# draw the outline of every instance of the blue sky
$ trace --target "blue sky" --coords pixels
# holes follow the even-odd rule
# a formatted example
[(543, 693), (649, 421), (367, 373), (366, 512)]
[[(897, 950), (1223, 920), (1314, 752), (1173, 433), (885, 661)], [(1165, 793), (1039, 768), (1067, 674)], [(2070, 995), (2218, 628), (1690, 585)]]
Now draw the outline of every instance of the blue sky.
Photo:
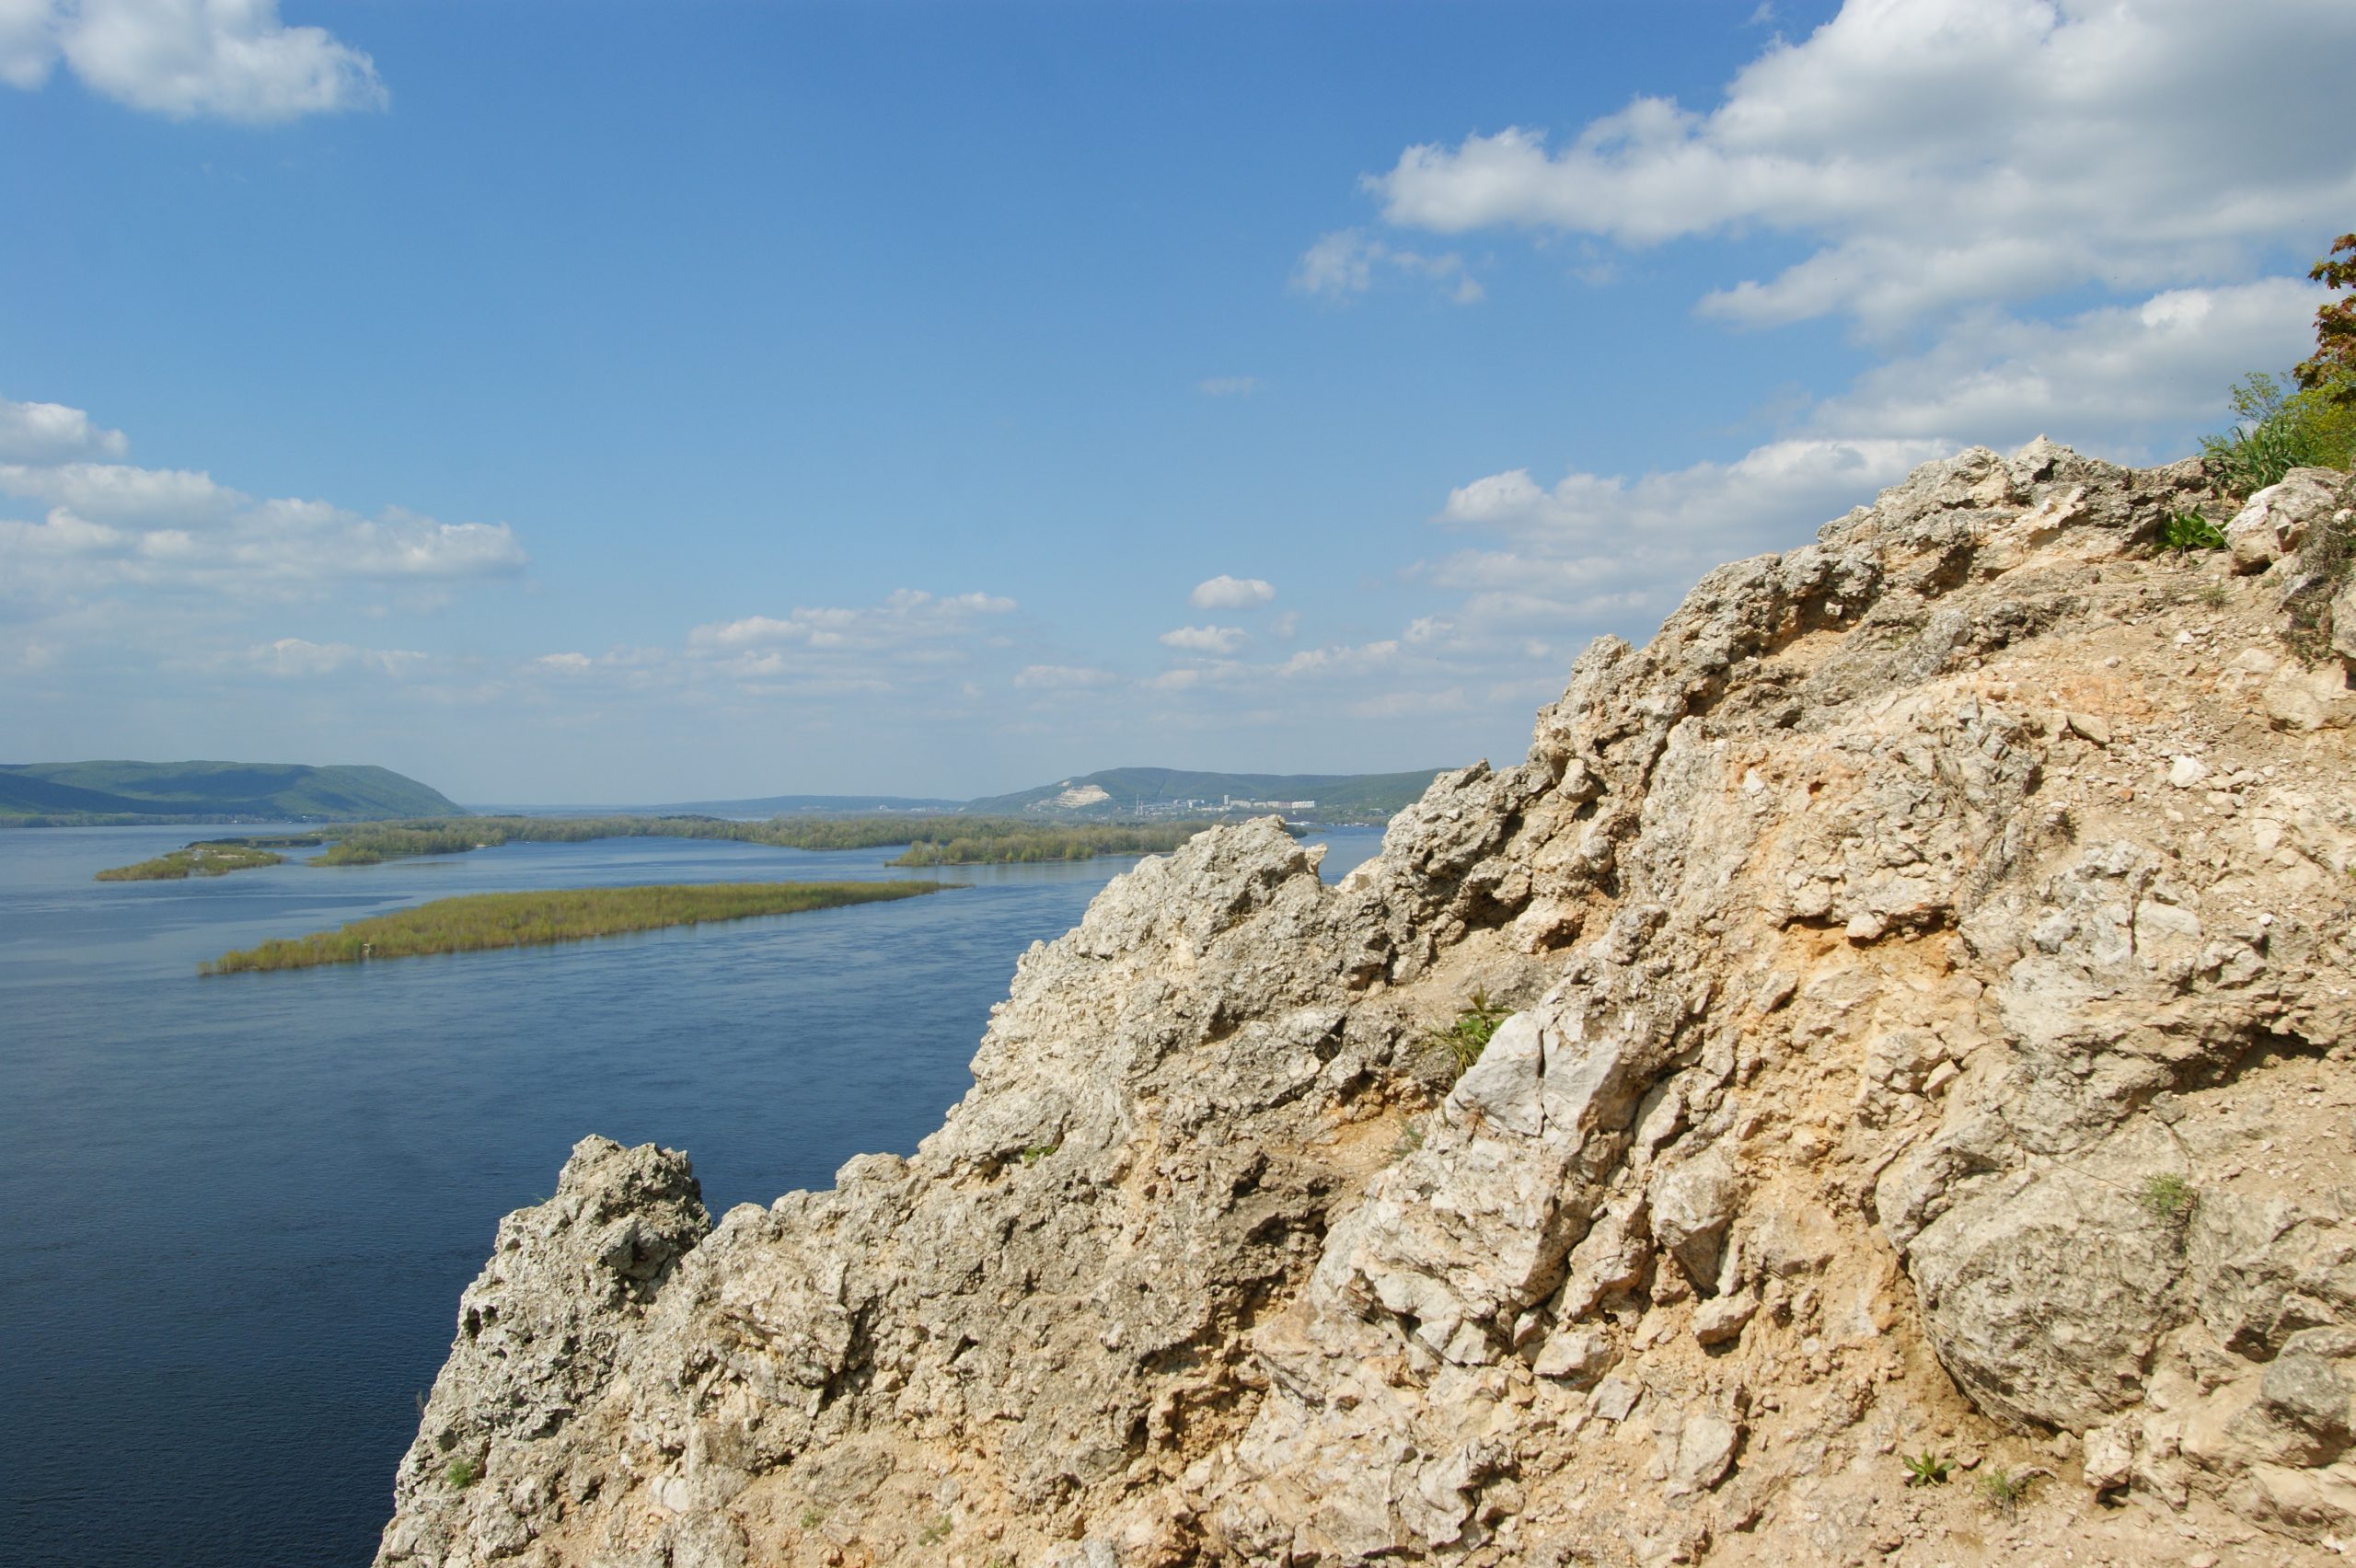
[(311, 3), (261, 0), (0, 0), (0, 756), (200, 756), (385, 763), (471, 801), (629, 801), (808, 790), (974, 795), (1126, 763), (1279, 771), (1368, 770), (1514, 758), (1580, 646), (1605, 631), (1641, 640), (1710, 565), (1797, 542), (1926, 456), (2043, 433), (2124, 461), (2172, 459), (2224, 421), (2231, 380), (2300, 357), (2316, 298), (2304, 267), (2356, 219), (2356, 172), (2337, 107), (2356, 20), (2345, 0), (1597, 5)]

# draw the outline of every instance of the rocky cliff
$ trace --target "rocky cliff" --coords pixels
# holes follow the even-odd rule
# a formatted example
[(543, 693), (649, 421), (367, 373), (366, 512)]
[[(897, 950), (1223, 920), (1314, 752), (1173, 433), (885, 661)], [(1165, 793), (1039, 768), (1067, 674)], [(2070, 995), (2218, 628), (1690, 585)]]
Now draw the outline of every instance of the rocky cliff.
[[(549, 1203), (507, 1218), (404, 1465), (380, 1565), (1053, 1565), (1671, 1562), (2325, 1562), (2356, 1531), (2356, 772), (2350, 760), (2356, 603), (2327, 571), (2354, 528), (2348, 477), (2304, 470), (2236, 512), (2191, 466), (2127, 471), (2045, 443), (1932, 464), (1796, 550), (1714, 572), (1642, 651), (1607, 638), (1586, 651), (1519, 767), (1445, 774), (1339, 887), (1271, 821), (1214, 831), (1113, 882), (1072, 933), (1026, 953), (974, 1060), (975, 1088), (914, 1157), (854, 1159), (831, 1189), (706, 1219), (684, 1155), (584, 1141)], [(1514, 1010), (1461, 1078), (1439, 1037), (1478, 991)], [(2232, 519), (2230, 550), (2175, 556), (2154, 540), (2183, 511)]]

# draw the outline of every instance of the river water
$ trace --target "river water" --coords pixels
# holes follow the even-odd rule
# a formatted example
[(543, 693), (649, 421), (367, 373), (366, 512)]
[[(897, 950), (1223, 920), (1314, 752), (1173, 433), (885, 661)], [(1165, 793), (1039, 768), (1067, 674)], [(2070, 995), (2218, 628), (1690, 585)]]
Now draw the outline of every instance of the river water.
[[(390, 1506), (390, 1479), (453, 1332), (457, 1295), (481, 1265), (502, 1214), (548, 1197), (572, 1143), (591, 1132), (689, 1150), (711, 1211), (825, 1184), (860, 1151), (910, 1152), (970, 1084), (966, 1064), (1023, 948), (1067, 930), (1125, 860), (907, 873), (884, 866), (893, 849), (827, 853), (659, 838), (522, 846), (366, 868), (283, 867), (181, 882), (95, 883), (93, 874), (223, 829), (117, 828), (0, 831), (0, 1404), (8, 1418), (0, 1478), (0, 1563), (62, 1568), (352, 1568), (367, 1562)], [(535, 949), (200, 979), (195, 966), (222, 952), (457, 893), (711, 880), (871, 880), (906, 874), (972, 884), (931, 897)], [(1333, 830), (1324, 875), (1337, 877), (1380, 847), (1375, 830)]]

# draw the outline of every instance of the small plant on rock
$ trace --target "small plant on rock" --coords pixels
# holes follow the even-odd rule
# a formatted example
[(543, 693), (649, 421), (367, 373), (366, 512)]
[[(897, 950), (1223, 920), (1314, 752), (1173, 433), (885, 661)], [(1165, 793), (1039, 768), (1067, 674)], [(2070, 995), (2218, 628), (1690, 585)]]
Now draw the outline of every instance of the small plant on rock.
[(1448, 1028), (1435, 1032), (1428, 1040), (1448, 1049), (1454, 1066), (1454, 1077), (1460, 1078), (1477, 1062), (1500, 1024), (1510, 1015), (1510, 1009), (1493, 1004), (1484, 988), (1475, 988), (1468, 1005)]
[(824, 1524), (826, 1516), (823, 1511), (814, 1506), (804, 1507), (799, 1517), (799, 1527), (805, 1531), (814, 1530)]
[(1908, 1474), (1906, 1483), (1910, 1487), (1946, 1484), (1950, 1477), (1952, 1462), (1945, 1456), (1927, 1450), (1918, 1456), (1901, 1457)]
[(2008, 1514), (2015, 1510), (2027, 1494), (2030, 1482), (2038, 1472), (2033, 1470), (2008, 1470), (1998, 1466), (1980, 1477), (1979, 1489), (1983, 1499), (2000, 1512)]
[(2222, 529), (2197, 512), (2188, 510), (2171, 513), (2164, 522), (2158, 534), (2158, 541), (2162, 548), (2179, 552), (2226, 548), (2228, 541)]
[(934, 1520), (920, 1530), (917, 1538), (918, 1544), (934, 1545), (945, 1540), (953, 1531), (953, 1522), (948, 1516), (942, 1516)]
[(2172, 1220), (2181, 1219), (2189, 1214), (2195, 1201), (2195, 1190), (2183, 1176), (2171, 1172), (2152, 1175), (2144, 1182), (2138, 1199), (2147, 1210), (2160, 1217)]
[(481, 1479), (483, 1472), (481, 1465), (470, 1456), (453, 1457), (445, 1468), (445, 1479), (452, 1488), (462, 1491), (470, 1487)]
[(1056, 1152), (1059, 1145), (1054, 1144), (1035, 1144), (1025, 1147), (1021, 1152), (1021, 1162), (1027, 1167)]

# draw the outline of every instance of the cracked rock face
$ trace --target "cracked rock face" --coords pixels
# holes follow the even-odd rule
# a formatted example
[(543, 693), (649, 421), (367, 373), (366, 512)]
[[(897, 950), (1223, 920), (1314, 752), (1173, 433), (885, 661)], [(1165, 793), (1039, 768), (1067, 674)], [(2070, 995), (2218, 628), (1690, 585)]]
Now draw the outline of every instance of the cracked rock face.
[[(2356, 1529), (2356, 801), (2345, 664), (2304, 663), (2280, 632), (2312, 580), (2298, 552), (2346, 500), (2345, 476), (2299, 475), (2244, 507), (2214, 557), (2166, 556), (2150, 541), (2173, 511), (2231, 513), (2193, 466), (2126, 471), (2046, 444), (1933, 463), (1796, 549), (1712, 572), (1646, 647), (1592, 646), (1516, 766), (1445, 774), (1338, 888), (1273, 821), (1213, 831), (1108, 885), (1077, 929), (1024, 955), (975, 1058), (975, 1088), (912, 1159), (855, 1159), (831, 1188), (706, 1220), (682, 1156), (584, 1141), (549, 1204), (509, 1216), (401, 1472), (380, 1564), (1262, 1564), (2019, 1561), (2073, 1551), (2125, 1561), (2316, 1562)], [(1479, 990), (1514, 1010), (1461, 1078), (1435, 1038)], [(1908, 1489), (1900, 1456), (1927, 1453), (1975, 1483)]]

